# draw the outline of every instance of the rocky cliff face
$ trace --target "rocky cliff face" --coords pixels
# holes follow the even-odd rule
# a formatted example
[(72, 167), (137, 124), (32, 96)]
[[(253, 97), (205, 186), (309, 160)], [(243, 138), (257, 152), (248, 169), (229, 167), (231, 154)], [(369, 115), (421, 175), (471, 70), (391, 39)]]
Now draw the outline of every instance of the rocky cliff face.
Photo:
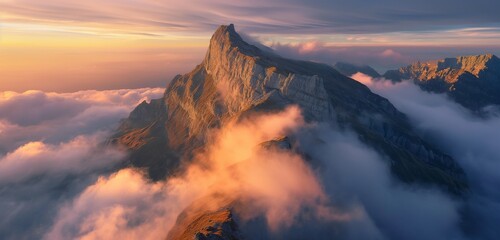
[(418, 137), (413, 131), (404, 114), (400, 113), (388, 100), (373, 93), (365, 86), (341, 74), (333, 68), (323, 64), (285, 59), (261, 50), (245, 42), (236, 32), (233, 25), (219, 27), (211, 39), (205, 59), (192, 72), (175, 77), (169, 85), (163, 98), (139, 105), (123, 123), (113, 140), (127, 147), (132, 153), (132, 163), (137, 166), (146, 167), (154, 180), (166, 177), (181, 166), (181, 159), (189, 159), (189, 155), (197, 148), (203, 146), (205, 135), (208, 129), (220, 126), (229, 119), (241, 117), (250, 112), (279, 110), (291, 104), (296, 104), (300, 106), (307, 121), (328, 122), (353, 129), (365, 143), (389, 157), (392, 172), (403, 181), (436, 184), (454, 193), (460, 193), (467, 188), (464, 173), (451, 157), (441, 152)]
[(426, 62), (419, 62), (396, 70), (392, 70), (385, 73), (384, 77), (394, 81), (399, 81), (408, 79), (412, 80), (424, 90), (439, 93), (446, 93), (459, 104), (474, 111), (478, 111), (482, 108), (489, 105), (500, 105), (500, 96), (498, 93), (500, 90), (500, 59), (494, 55), (490, 54), (485, 55), (465, 56), (454, 58), (447, 58), (442, 60)]

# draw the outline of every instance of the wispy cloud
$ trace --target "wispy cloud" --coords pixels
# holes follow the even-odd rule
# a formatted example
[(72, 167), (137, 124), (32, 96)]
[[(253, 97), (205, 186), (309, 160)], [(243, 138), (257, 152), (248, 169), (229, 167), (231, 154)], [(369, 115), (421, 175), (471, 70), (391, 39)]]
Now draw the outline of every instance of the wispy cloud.
[(470, 26), (483, 27), (499, 23), (500, 19), (494, 9), (498, 8), (493, 1), (482, 0), (458, 4), (452, 1), (419, 1), (418, 3), (389, 0), (369, 2), (358, 0), (349, 2), (317, 0), (311, 1), (285, 1), (281, 0), (272, 2), (259, 0), (251, 2), (218, 0), (209, 2), (203, 1), (175, 2), (167, 1), (158, 2), (149, 0), (124, 2), (116, 0), (103, 2), (96, 1), (72, 2), (57, 0), (44, 1), (22, 0), (4, 1), (0, 4), (8, 22), (23, 21), (64, 24), (72, 23), (97, 26), (107, 24), (131, 28), (154, 29), (162, 31), (208, 31), (223, 23), (233, 22), (245, 29), (253, 32), (296, 33), (367, 33), (424, 30), (455, 28), (459, 26)]
[[(0, 86), (0, 90), (12, 90), (21, 91), (32, 89), (66, 91), (75, 91), (83, 89), (101, 89), (147, 87), (161, 86), (177, 74), (184, 73), (201, 61), (212, 33), (221, 24), (235, 23), (239, 31), (261, 35), (265, 43), (296, 44), (307, 45), (314, 41), (337, 49), (335, 58), (347, 61), (363, 62), (385, 70), (409, 63), (410, 59), (426, 60), (436, 57), (452, 56), (456, 53), (482, 53), (488, 51), (499, 54), (500, 18), (494, 9), (498, 8), (498, 3), (484, 0), (457, 4), (451, 0), (406, 2), (390, 0), (378, 1), (374, 3), (358, 0), (348, 2), (319, 0), (269, 1), (260, 0), (251, 2), (219, 0), (207, 2), (199, 0), (182, 2), (145, 0), (135, 1), (110, 0), (105, 2), (93, 0), (76, 2), (57, 0), (40, 1), (30, 0), (0, 1), (2, 12), (0, 55), (0, 73), (5, 79)], [(381, 58), (380, 53), (389, 48), (403, 56), (390, 60)], [(425, 45), (420, 52), (412, 50)], [(408, 51), (398, 49), (406, 46)]]

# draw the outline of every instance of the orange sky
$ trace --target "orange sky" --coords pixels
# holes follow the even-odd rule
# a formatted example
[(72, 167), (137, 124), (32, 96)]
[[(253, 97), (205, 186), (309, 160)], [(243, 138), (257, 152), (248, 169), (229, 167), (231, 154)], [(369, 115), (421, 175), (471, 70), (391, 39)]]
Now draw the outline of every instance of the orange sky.
[[(336, 49), (344, 52), (332, 60), (361, 62), (365, 64), (384, 64), (384, 53), (394, 53), (389, 57), (400, 56), (380, 68), (400, 66), (398, 61), (405, 57), (401, 63), (428, 58), (451, 56), (455, 54), (477, 54), (500, 49), (500, 30), (496, 13), (489, 14), (488, 7), (479, 15), (465, 19), (459, 10), (448, 9), (448, 14), (441, 18), (441, 13), (415, 9), (415, 17), (423, 11), (428, 18), (410, 18), (403, 14), (398, 15), (372, 4), (352, 2), (353, 6), (339, 5), (329, 1), (313, 0), (317, 5), (299, 1), (285, 4), (280, 0), (273, 2), (258, 0), (254, 2), (218, 0), (210, 1), (161, 1), (147, 0), (129, 1), (119, 0), (99, 1), (95, 0), (81, 1), (49, 0), (0, 0), (0, 90), (23, 91), (32, 89), (63, 92), (91, 89), (106, 89), (163, 86), (175, 75), (185, 73), (201, 62), (207, 47), (211, 33), (221, 24), (235, 23), (237, 30), (257, 36), (259, 40), (269, 45), (280, 43), (292, 48), (317, 47), (377, 47), (370, 56), (361, 55), (362, 49), (352, 53), (343, 49)], [(399, 53), (394, 47), (432, 46), (437, 49), (459, 44), (475, 47), (466, 51), (442, 52), (422, 56), (406, 57), (420, 53)], [(403, 5), (389, 11), (407, 11), (422, 6), (407, 6)], [(327, 57), (298, 56), (310, 60), (331, 60)], [(311, 48), (317, 52), (329, 52), (316, 48)], [(433, 22), (430, 17), (443, 19)], [(353, 10), (344, 12), (343, 6)]]
[(203, 57), (207, 44), (208, 39), (191, 39), (139, 38), (129, 35), (124, 35), (113, 37), (105, 37), (96, 35), (88, 36), (69, 33), (38, 32), (34, 33), (27, 30), (22, 32), (3, 31), (0, 40), (0, 90), (23, 91), (30, 89), (64, 92), (86, 89), (108, 89), (156, 86), (164, 86), (171, 78), (177, 74), (185, 72), (194, 67)]

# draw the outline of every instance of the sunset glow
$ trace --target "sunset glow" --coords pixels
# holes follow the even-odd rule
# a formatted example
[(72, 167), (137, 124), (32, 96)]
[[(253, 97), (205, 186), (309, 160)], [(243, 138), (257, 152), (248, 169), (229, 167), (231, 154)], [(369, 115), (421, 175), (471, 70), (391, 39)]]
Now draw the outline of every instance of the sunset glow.
[[(411, 57), (414, 47), (431, 49), (445, 47), (460, 54), (478, 54), (484, 51), (499, 52), (500, 26), (489, 23), (487, 12), (476, 24), (461, 25), (452, 14), (439, 25), (431, 24), (425, 20), (421, 20), (420, 26), (402, 28), (395, 23), (378, 26), (378, 21), (387, 21), (390, 15), (379, 15), (362, 8), (358, 11), (367, 14), (366, 19), (356, 20), (356, 16), (347, 16), (340, 8), (328, 14), (333, 17), (324, 19), (318, 14), (325, 10), (300, 3), (287, 4), (273, 3), (270, 7), (268, 1), (257, 1), (251, 4), (219, 0), (214, 2), (197, 1), (186, 3), (147, 0), (135, 2), (115, 0), (104, 3), (99, 1), (71, 2), (56, 0), (45, 1), (23, 0), (1, 0), (0, 5), (2, 12), (0, 19), (0, 74), (2, 78), (0, 90), (24, 91), (31, 89), (58, 91), (74, 91), (82, 89), (110, 89), (120, 87), (131, 87), (164, 86), (174, 75), (188, 71), (203, 58), (211, 34), (218, 25), (231, 22), (236, 24), (242, 32), (256, 36), (266, 45), (286, 44), (313, 47), (312, 43), (318, 43), (320, 47), (330, 49), (335, 52), (356, 52), (352, 47), (361, 47), (380, 52), (369, 56), (367, 61), (363, 56), (353, 57), (350, 61), (365, 64), (371, 64), (380, 69), (387, 69), (395, 66), (393, 56), (385, 56), (379, 53), (396, 48), (406, 57), (398, 59), (406, 62), (443, 57), (442, 53), (434, 52)], [(304, 52), (303, 58), (313, 60), (326, 60)], [(272, 14), (266, 14), (278, 6), (282, 9)], [(405, 19), (402, 15), (402, 21), (419, 22), (412, 19)], [(328, 60), (333, 63), (343, 54)], [(371, 63), (377, 58), (383, 58), (377, 63)]]
[(38, 239), (43, 240), (282, 240), (360, 240), (498, 240), (500, 235), (500, 68), (500, 1), (496, 0), (348, 0), (81, 0), (0, 0), (0, 240)]
[(150, 87), (165, 86), (168, 80), (181, 71), (186, 71), (202, 58), (206, 44), (206, 40), (201, 38), (185, 38), (180, 40), (176, 37), (148, 38), (142, 38), (135, 35), (87, 35), (83, 32), (67, 32), (66, 28), (48, 27), (41, 25), (25, 25), (13, 24), (3, 28), (2, 35), (0, 39), (0, 73), (3, 77), (0, 90), (24, 91), (34, 89), (64, 92), (86, 89), (111, 89), (123, 87)]

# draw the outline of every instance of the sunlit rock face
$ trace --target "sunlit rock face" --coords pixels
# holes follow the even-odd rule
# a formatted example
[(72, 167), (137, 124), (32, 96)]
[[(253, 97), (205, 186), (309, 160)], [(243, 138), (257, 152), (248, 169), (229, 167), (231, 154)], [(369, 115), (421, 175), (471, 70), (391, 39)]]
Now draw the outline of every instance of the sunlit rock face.
[(186, 239), (205, 240), (211, 239), (224, 240), (231, 240), (244, 239), (238, 229), (238, 226), (233, 217), (230, 209), (221, 209), (214, 211), (206, 211), (193, 216), (188, 217), (183, 215), (179, 218), (177, 225), (170, 232), (166, 239), (175, 239), (182, 240)]
[(490, 54), (483, 54), (485, 55), (463, 56), (455, 58), (446, 58), (442, 60), (426, 62), (418, 62), (396, 70), (392, 70), (385, 73), (384, 77), (395, 81), (408, 80), (412, 80), (424, 90), (439, 93), (446, 93), (455, 101), (465, 107), (474, 111), (479, 111), (480, 109), (489, 105), (500, 105), (500, 96), (498, 93), (500, 90), (500, 59), (494, 55)]
[(463, 172), (453, 159), (419, 138), (413, 131), (405, 115), (398, 111), (388, 100), (373, 93), (365, 86), (343, 75), (330, 66), (317, 63), (285, 59), (272, 53), (260, 49), (245, 42), (236, 32), (233, 25), (219, 27), (210, 40), (210, 45), (205, 58), (202, 63), (189, 73), (176, 76), (169, 85), (162, 99), (139, 105), (123, 123), (113, 140), (122, 144), (132, 152), (131, 164), (147, 168), (151, 177), (155, 180), (165, 178), (176, 171), (197, 148), (202, 147), (208, 130), (222, 125), (229, 120), (243, 118), (253, 112), (270, 112), (280, 110), (291, 104), (299, 105), (307, 122), (326, 122), (354, 130), (362, 141), (391, 159), (390, 164), (393, 173), (405, 182), (415, 182), (438, 185), (451, 192), (460, 193), (468, 188)]

